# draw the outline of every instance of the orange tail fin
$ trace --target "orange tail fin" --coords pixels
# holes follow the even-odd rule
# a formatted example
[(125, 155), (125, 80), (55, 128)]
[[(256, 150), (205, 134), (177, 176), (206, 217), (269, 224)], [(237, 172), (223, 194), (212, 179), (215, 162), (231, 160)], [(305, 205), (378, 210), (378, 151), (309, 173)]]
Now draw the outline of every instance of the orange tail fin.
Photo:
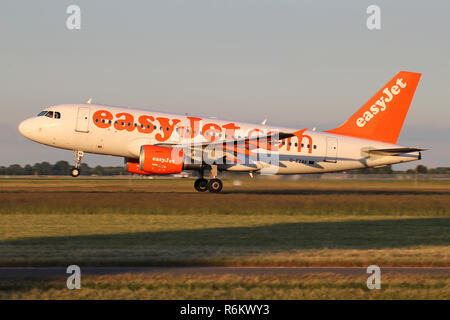
[(349, 119), (342, 126), (325, 132), (367, 139), (385, 142), (395, 144), (397, 141), (407, 113), (412, 100), (421, 75), (420, 73), (416, 73), (401, 71), (379, 91)]

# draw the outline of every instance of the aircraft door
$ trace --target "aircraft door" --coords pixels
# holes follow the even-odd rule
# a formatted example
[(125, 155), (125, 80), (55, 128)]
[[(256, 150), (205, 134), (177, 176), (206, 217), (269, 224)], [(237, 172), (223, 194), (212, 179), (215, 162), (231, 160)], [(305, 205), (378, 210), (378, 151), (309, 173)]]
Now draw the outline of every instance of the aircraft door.
[(80, 132), (89, 132), (89, 122), (90, 112), (90, 108), (88, 107), (83, 106), (78, 108), (78, 112), (77, 116), (76, 125), (75, 131)]
[(327, 137), (326, 140), (327, 147), (326, 152), (325, 161), (328, 162), (332, 162), (336, 163), (337, 161), (338, 142), (336, 137)]

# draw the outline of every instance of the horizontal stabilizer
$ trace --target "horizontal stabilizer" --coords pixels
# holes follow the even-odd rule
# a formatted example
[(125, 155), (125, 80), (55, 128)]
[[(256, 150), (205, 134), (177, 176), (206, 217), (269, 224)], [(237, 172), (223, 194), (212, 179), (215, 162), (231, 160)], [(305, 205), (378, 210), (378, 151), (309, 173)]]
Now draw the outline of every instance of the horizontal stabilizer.
[(372, 149), (368, 151), (369, 154), (386, 155), (396, 155), (414, 152), (423, 151), (427, 149), (419, 148), (391, 148), (389, 149)]

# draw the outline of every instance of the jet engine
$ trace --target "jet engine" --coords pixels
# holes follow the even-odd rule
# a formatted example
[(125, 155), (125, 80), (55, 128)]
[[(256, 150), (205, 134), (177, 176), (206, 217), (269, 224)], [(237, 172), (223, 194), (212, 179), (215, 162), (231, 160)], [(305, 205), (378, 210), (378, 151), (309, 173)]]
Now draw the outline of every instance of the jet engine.
[(172, 148), (160, 146), (148, 145), (143, 145), (140, 150), (139, 167), (138, 169), (145, 174), (175, 174), (180, 173), (183, 169), (183, 150), (179, 149)]
[(151, 175), (152, 173), (147, 172), (140, 170), (140, 168), (139, 159), (126, 158), (124, 159), (125, 163), (125, 168), (128, 172), (136, 174), (147, 175)]

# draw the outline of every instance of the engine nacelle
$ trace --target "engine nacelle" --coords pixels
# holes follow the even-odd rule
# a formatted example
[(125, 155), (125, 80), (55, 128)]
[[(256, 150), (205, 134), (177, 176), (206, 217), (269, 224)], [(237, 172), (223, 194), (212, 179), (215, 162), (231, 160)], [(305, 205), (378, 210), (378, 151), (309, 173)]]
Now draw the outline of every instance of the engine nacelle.
[(159, 146), (149, 145), (142, 146), (140, 151), (139, 166), (140, 171), (145, 172), (148, 174), (173, 174), (180, 173), (183, 169), (183, 150)]
[(125, 158), (125, 168), (128, 172), (136, 174), (147, 175), (151, 175), (152, 173), (147, 172), (140, 170), (140, 168), (139, 159), (133, 159)]

